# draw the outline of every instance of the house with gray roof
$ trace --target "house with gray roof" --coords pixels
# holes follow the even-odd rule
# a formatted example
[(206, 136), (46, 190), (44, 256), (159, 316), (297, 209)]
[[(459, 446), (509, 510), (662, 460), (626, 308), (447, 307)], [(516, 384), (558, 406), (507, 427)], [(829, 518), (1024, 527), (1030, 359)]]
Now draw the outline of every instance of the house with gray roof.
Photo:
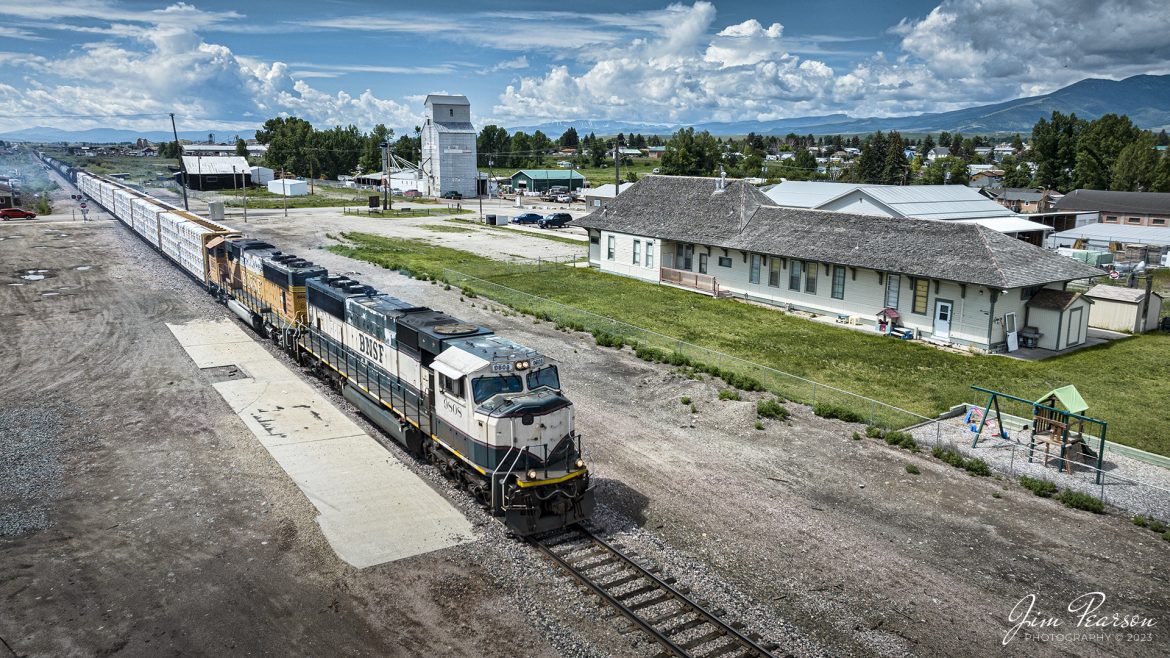
[(848, 319), (860, 318), (876, 327), (884, 316), (886, 330), (898, 329), (938, 342), (995, 351), (1016, 344), (1017, 332), (1030, 326), (1044, 348), (1063, 349), (1085, 341), (1089, 301), (1074, 292), (1057, 313), (1029, 303), (1044, 289), (1065, 293), (1068, 282), (1100, 276), (1102, 271), (974, 223), (899, 218), (781, 207), (753, 186), (736, 180), (648, 175), (600, 208), (573, 223), (589, 231), (589, 264), (607, 272), (703, 292)]

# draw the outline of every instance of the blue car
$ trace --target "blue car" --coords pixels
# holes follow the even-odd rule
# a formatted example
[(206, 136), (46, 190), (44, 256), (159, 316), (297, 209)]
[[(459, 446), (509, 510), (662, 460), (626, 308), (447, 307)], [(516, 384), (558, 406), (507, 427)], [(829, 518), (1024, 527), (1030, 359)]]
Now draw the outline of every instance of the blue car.
[(535, 213), (524, 213), (511, 219), (510, 223), (515, 224), (538, 224), (543, 219), (542, 215)]

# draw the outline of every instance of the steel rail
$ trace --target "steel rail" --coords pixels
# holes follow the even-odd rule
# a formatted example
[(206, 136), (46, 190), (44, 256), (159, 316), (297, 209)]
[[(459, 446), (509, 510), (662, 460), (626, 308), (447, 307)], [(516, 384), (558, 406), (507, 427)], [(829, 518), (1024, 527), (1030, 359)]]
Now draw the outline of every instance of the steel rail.
[[(684, 593), (636, 562), (617, 548), (587, 529), (578, 526), (566, 532), (578, 532), (579, 536), (548, 545), (541, 540), (531, 537), (526, 539), (573, 577), (617, 610), (664, 647), (664, 655), (682, 658), (697, 658), (693, 650), (723, 636), (739, 647), (739, 656), (756, 656), (764, 658), (775, 658), (771, 652), (690, 598)], [(673, 601), (680, 607), (679, 611), (667, 617), (671, 619), (693, 612), (698, 618), (675, 628), (659, 629), (649, 620), (641, 616), (634, 607), (625, 603), (597, 580), (584, 573), (588, 568), (619, 561), (624, 569), (633, 571), (634, 575), (621, 577), (609, 587), (624, 585), (642, 578), (650, 583), (638, 596), (630, 597), (627, 592), (626, 598), (636, 598), (657, 590), (662, 603)], [(555, 547), (573, 543), (579, 539), (583, 539), (602, 550), (604, 554), (593, 556), (602, 558), (601, 562), (593, 562), (582, 569), (577, 568), (570, 560), (554, 551)], [(708, 639), (690, 647), (675, 642), (670, 635), (703, 625), (710, 625), (715, 631), (706, 635)], [(717, 649), (715, 656), (730, 653), (729, 644)], [(552, 536), (548, 539), (562, 539), (563, 535)], [(611, 577), (614, 572), (606, 572)]]

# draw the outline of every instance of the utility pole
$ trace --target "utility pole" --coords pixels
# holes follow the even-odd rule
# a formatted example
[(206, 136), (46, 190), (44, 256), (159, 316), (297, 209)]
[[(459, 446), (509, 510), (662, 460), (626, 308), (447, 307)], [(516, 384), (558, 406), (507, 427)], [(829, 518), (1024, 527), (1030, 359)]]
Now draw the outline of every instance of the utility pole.
[(182, 162), (182, 152), (177, 133), (175, 122), (174, 113), (170, 113), (170, 117), (172, 124), (172, 128), (176, 147), (178, 150), (177, 156), (180, 161), (180, 169), (182, 173), (182, 186), (184, 205), (184, 209), (189, 211), (189, 207), (187, 195), (187, 174)]
[(617, 194), (620, 189), (621, 180), (620, 177), (620, 142), (615, 139), (614, 155), (615, 167), (615, 194)]
[(283, 213), (285, 218), (287, 218), (287, 180), (285, 177), (285, 172), (283, 168), (281, 170), (282, 189), (283, 193), (282, 197)]
[(383, 211), (391, 209), (389, 198), (389, 159), (388, 142), (380, 142), (380, 147), (382, 151), (383, 173)]

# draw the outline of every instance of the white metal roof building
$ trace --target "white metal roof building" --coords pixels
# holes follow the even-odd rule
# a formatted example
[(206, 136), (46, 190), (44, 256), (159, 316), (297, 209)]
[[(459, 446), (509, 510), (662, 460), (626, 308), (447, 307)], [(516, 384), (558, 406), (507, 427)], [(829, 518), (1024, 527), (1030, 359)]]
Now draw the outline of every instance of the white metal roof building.
[(1050, 240), (1051, 246), (1070, 246), (1078, 240), (1082, 240), (1089, 244), (1106, 247), (1111, 243), (1136, 244), (1155, 246), (1170, 246), (1170, 232), (1164, 228), (1151, 226), (1134, 226), (1094, 223), (1053, 234)]
[(865, 215), (915, 219), (954, 220), (979, 224), (1005, 234), (1033, 233), (1038, 236), (1052, 229), (1039, 223), (1030, 221), (982, 195), (977, 189), (961, 185), (924, 185), (902, 186), (822, 182), (788, 181), (764, 190), (765, 194), (779, 206), (833, 211)]
[(786, 181), (762, 190), (777, 206), (788, 207), (814, 209), (822, 204), (843, 194), (864, 187), (869, 187), (865, 184), (807, 181)]
[(183, 155), (182, 166), (187, 186), (191, 189), (204, 190), (232, 189), (236, 187), (248, 187), (251, 183), (250, 166), (245, 158), (238, 156), (207, 156)]

